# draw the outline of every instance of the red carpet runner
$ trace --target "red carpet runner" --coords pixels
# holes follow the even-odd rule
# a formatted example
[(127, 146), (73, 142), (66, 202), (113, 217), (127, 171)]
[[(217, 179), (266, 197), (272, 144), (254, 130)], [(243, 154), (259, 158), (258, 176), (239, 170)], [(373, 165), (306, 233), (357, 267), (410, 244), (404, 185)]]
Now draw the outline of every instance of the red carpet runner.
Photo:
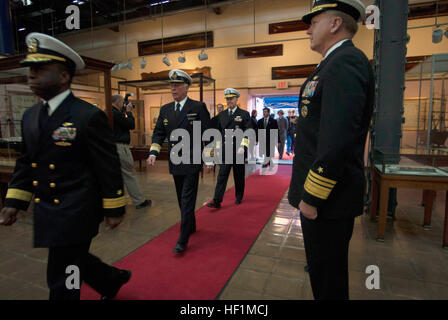
[[(258, 171), (247, 178), (244, 198), (241, 205), (235, 205), (234, 187), (226, 192), (221, 210), (212, 209), (204, 206), (196, 212), (197, 232), (190, 237), (187, 251), (181, 255), (176, 255), (172, 251), (179, 234), (179, 223), (172, 227), (159, 236), (136, 250), (115, 264), (118, 268), (131, 270), (133, 275), (129, 283), (123, 286), (116, 298), (124, 300), (208, 300), (215, 299), (248, 251), (275, 209), (289, 186), (291, 171), (291, 166), (278, 166), (278, 172), (274, 175), (259, 175)], [(99, 299), (99, 295), (85, 284), (81, 291), (81, 299)]]

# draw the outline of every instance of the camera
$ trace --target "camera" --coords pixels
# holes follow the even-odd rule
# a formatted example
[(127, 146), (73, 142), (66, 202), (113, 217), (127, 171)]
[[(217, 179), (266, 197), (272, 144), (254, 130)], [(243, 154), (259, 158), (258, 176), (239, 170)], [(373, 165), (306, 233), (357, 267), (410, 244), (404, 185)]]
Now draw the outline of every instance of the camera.
[[(129, 103), (129, 96), (134, 96), (134, 94), (132, 93), (126, 93), (123, 103), (122, 110), (124, 112), (126, 111), (126, 107)], [(132, 108), (135, 108), (135, 104), (132, 103)]]

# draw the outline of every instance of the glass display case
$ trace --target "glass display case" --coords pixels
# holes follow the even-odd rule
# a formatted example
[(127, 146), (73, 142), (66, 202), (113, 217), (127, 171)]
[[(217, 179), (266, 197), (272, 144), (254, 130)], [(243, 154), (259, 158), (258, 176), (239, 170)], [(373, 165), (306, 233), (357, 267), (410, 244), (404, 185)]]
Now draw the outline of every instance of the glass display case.
[(445, 203), (445, 218), (442, 245), (444, 248), (448, 248), (448, 156), (437, 150), (432, 149), (428, 152), (418, 152), (403, 154), (392, 154), (383, 152), (382, 150), (374, 149), (373, 151), (375, 160), (371, 167), (372, 182), (371, 189), (372, 200), (370, 206), (370, 213), (372, 221), (376, 221), (378, 213), (378, 241), (384, 241), (384, 236), (386, 229), (386, 222), (388, 205), (390, 190), (394, 188), (418, 189), (422, 190), (422, 202), (424, 206), (424, 210), (423, 227), (429, 229), (431, 222), (432, 210), (436, 191), (444, 191), (446, 200)]
[(406, 87), (404, 103), (404, 112), (403, 135), (401, 146), (408, 148), (422, 149), (428, 151), (432, 149), (448, 150), (448, 116), (447, 112), (448, 76), (448, 54), (436, 54), (427, 57), (413, 68), (406, 72)]
[(375, 159), (374, 166), (381, 174), (396, 175), (434, 176), (448, 177), (448, 152), (432, 149), (428, 152), (421, 152), (417, 150), (407, 149), (401, 150), (408, 153), (398, 154), (394, 154), (386, 153), (378, 149), (374, 149), (374, 155)]

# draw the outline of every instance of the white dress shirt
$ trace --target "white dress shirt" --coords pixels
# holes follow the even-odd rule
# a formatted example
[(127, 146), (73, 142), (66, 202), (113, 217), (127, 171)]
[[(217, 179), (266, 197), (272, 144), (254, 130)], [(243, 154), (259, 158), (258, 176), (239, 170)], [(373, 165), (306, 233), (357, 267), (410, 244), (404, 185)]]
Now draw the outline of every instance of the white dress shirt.
[(67, 90), (59, 94), (47, 101), (44, 100), (44, 103), (48, 103), (49, 106), (48, 111), (50, 117), (59, 106), (68, 96), (71, 92), (70, 88), (69, 90), (68, 88)]
[(178, 111), (181, 111), (186, 102), (188, 98), (188, 96), (186, 96), (183, 100), (179, 102), (175, 101), (175, 111), (178, 103), (180, 104), (180, 110)]
[(344, 39), (340, 41), (331, 47), (327, 52), (324, 58), (322, 59), (325, 60), (328, 56), (328, 55), (339, 47), (345, 42), (349, 40), (350, 39)]

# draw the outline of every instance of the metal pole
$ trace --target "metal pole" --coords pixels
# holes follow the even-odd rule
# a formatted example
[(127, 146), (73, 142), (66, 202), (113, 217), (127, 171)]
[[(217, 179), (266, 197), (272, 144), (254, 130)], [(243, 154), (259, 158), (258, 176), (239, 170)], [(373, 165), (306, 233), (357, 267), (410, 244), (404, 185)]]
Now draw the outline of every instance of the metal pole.
[(431, 58), (431, 76), (430, 95), (429, 113), (428, 116), (428, 124), (427, 143), (426, 150), (428, 155), (430, 151), (430, 141), (432, 126), (432, 118), (433, 104), (433, 100), (434, 80), (434, 54)]
[(418, 140), (420, 127), (420, 119), (421, 101), (421, 97), (422, 83), (423, 65), (424, 61), (420, 64), (421, 66), (420, 71), (420, 75), (419, 94), (419, 101), (418, 105), (417, 122), (417, 126), (416, 143), (416, 152), (418, 149)]

